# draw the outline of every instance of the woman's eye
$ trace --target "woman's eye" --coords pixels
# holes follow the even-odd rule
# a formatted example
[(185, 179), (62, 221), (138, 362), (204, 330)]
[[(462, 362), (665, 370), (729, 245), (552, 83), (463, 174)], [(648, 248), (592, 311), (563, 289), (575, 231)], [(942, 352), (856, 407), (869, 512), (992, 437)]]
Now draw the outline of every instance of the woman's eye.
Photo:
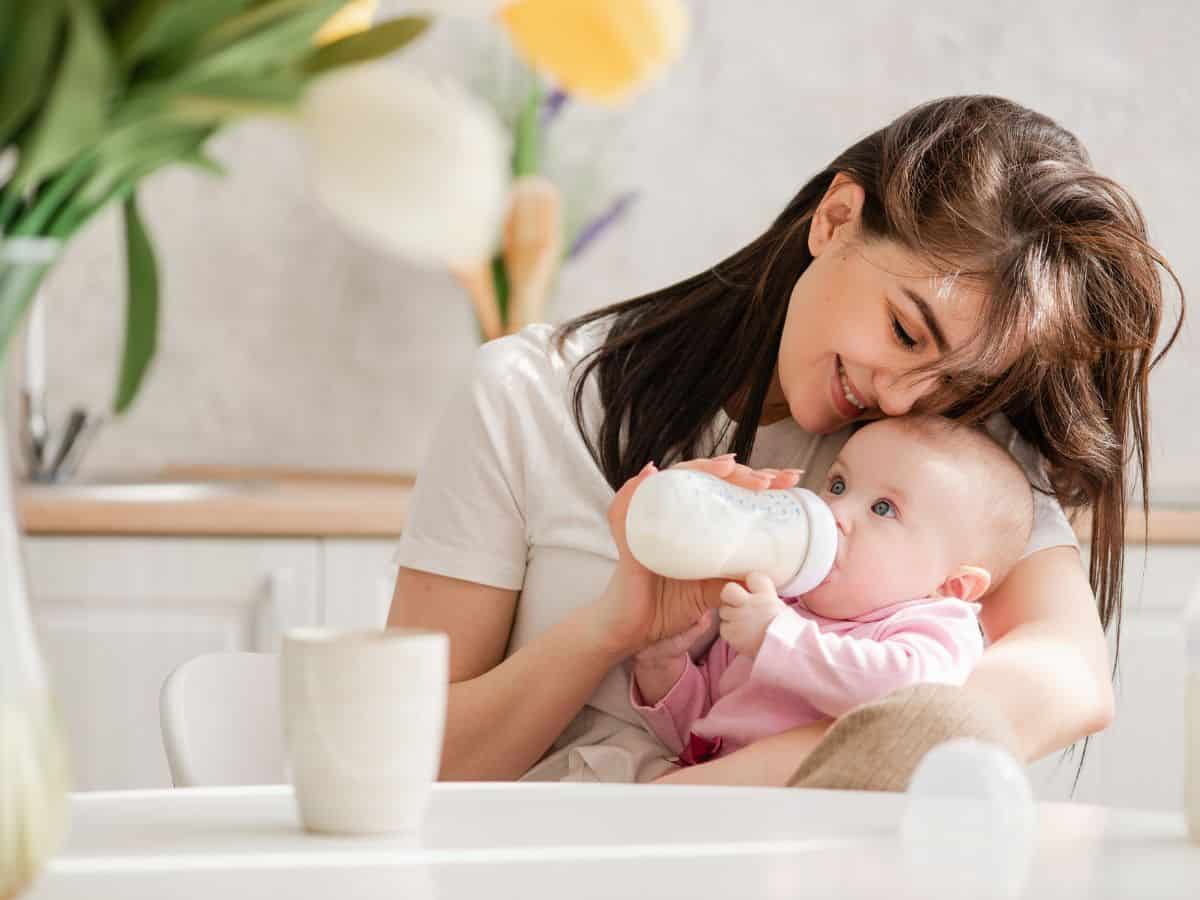
[(916, 346), (917, 342), (904, 328), (896, 316), (891, 316), (893, 330), (899, 342), (907, 349), (912, 349)]
[(830, 493), (837, 496), (844, 494), (846, 487), (844, 480), (840, 477), (834, 477), (831, 481), (828, 488)]
[(872, 512), (877, 515), (883, 517), (895, 517), (895, 508), (891, 501), (884, 499), (879, 499), (871, 507)]

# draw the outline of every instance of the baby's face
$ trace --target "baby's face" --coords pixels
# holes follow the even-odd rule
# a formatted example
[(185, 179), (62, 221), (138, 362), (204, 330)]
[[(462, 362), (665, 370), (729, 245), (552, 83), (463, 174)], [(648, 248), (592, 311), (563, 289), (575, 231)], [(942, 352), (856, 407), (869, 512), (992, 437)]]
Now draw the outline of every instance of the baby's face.
[(820, 495), (832, 508), (840, 532), (836, 563), (828, 579), (803, 598), (806, 606), (817, 614), (832, 618), (853, 618), (880, 607), (933, 594), (965, 559), (958, 558), (966, 542), (959, 537), (973, 525), (968, 479), (947, 454), (937, 452), (902, 427), (885, 421), (868, 427), (852, 436), (831, 468)]

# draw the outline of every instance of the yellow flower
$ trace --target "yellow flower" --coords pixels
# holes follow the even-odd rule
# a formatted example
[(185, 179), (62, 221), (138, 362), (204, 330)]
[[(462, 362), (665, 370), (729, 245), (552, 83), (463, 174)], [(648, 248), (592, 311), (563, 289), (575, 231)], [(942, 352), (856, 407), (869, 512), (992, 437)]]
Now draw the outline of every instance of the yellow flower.
[(531, 65), (550, 74), (565, 91), (604, 103), (618, 103), (629, 98), (666, 68), (681, 53), (688, 31), (688, 14), (681, 0), (516, 0), (503, 6), (498, 14), (518, 51)]
[(376, 7), (376, 0), (353, 0), (345, 5), (326, 22), (314, 37), (314, 42), (319, 46), (325, 45), (365, 30), (370, 27)]

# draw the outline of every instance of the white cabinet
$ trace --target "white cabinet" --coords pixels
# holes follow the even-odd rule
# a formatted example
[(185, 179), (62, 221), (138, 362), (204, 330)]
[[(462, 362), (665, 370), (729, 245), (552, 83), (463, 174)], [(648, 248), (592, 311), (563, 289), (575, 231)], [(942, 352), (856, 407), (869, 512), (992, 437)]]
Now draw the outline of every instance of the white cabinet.
[(322, 542), (323, 571), (322, 576), (323, 622), (331, 627), (344, 628), (377, 628), (385, 625), (395, 583), (397, 568), (392, 559), (398, 540), (370, 539), (327, 539)]
[(75, 790), (91, 790), (170, 786), (159, 728), (159, 693), (164, 679), (175, 667), (195, 656), (215, 651), (239, 650), (276, 651), (283, 631), (298, 625), (325, 624), (342, 628), (381, 627), (385, 623), (395, 577), (394, 539), (313, 539), (56, 537), (33, 536), (24, 541), (34, 619), (67, 731)]
[[(1183, 793), (1183, 725), (1184, 653), (1183, 611), (1188, 598), (1200, 588), (1200, 546), (1129, 546), (1125, 555), (1124, 609), (1116, 683), (1116, 716), (1113, 725), (1091, 740), (1074, 800), (1108, 805), (1166, 809), (1181, 808)], [(1078, 763), (1078, 749), (1073, 756), (1054, 755), (1033, 766), (1034, 787), (1042, 799), (1068, 799)], [(1115, 646), (1114, 636), (1110, 634), (1110, 658)]]
[[(395, 539), (240, 539), (37, 537), (25, 540), (35, 621), (66, 724), (76, 790), (170, 785), (159, 729), (158, 698), (163, 679), (176, 666), (195, 655), (220, 650), (276, 650), (281, 631), (294, 625), (322, 623), (341, 628), (382, 627), (393, 591)], [(1131, 546), (1126, 553), (1125, 596), (1115, 724), (1092, 741), (1074, 800), (1150, 808), (1179, 808), (1182, 799), (1183, 657), (1182, 611), (1189, 593), (1200, 586), (1200, 546)], [(1035, 788), (1042, 799), (1067, 799), (1078, 759), (1057, 754), (1033, 766)]]
[(320, 542), (312, 540), (68, 537), (32, 537), (25, 543), (33, 616), (67, 732), (75, 790), (169, 786), (170, 781), (159, 730), (159, 691), (166, 676), (179, 664), (199, 654), (224, 650), (276, 650), (283, 629), (319, 621)]

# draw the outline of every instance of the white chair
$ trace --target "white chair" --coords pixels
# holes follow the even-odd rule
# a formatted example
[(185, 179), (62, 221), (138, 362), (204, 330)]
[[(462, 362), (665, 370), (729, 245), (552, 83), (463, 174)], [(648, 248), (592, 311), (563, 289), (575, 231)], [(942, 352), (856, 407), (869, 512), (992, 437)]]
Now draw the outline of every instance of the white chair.
[(201, 655), (178, 666), (165, 680), (160, 695), (160, 721), (164, 747), (173, 783), (177, 787), (282, 783), (286, 780), (279, 701), (279, 656), (273, 653), (224, 652)]

